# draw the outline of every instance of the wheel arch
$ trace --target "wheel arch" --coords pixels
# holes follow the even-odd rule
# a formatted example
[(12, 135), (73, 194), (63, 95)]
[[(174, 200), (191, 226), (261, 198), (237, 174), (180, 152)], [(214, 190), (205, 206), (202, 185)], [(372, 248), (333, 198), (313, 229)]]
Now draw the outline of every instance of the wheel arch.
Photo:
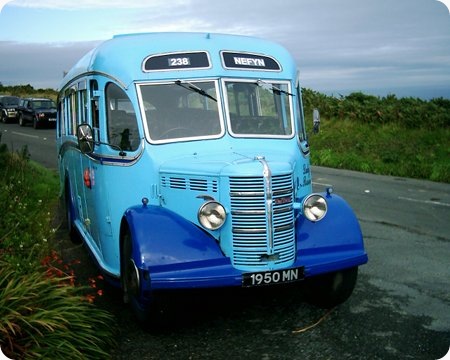
[(301, 216), (296, 224), (297, 247), (298, 257), (303, 259), (302, 264), (306, 266), (306, 276), (313, 276), (365, 264), (368, 260), (367, 254), (365, 249), (362, 231), (356, 215), (350, 206), (344, 199), (337, 195), (325, 195), (328, 205), (328, 211), (325, 217), (320, 221), (316, 222), (312, 222)]

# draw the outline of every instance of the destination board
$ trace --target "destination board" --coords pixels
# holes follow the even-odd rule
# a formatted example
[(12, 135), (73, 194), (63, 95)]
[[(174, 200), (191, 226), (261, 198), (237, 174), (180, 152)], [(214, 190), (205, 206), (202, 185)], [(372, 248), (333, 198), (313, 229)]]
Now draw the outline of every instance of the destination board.
[(271, 57), (258, 54), (243, 53), (231, 52), (227, 52), (223, 51), (222, 54), (222, 58), (224, 67), (228, 69), (246, 69), (257, 70), (276, 71), (280, 71), (281, 67), (277, 61)]
[(206, 52), (188, 52), (186, 53), (175, 53), (156, 55), (150, 56), (145, 59), (143, 65), (143, 71), (149, 72), (150, 71), (170, 70), (185, 69), (197, 69), (208, 68), (210, 67), (210, 63), (208, 55)]

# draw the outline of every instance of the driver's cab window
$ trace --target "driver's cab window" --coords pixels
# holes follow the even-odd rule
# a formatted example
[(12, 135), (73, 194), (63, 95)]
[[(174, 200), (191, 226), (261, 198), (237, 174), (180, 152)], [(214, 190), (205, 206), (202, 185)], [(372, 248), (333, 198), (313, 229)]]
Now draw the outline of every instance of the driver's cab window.
[(293, 135), (293, 130), (291, 116), (291, 97), (293, 96), (289, 91), (288, 82), (283, 82), (275, 83), (259, 80), (257, 81), (225, 81), (226, 90), (227, 108), (231, 126), (231, 134), (237, 136), (244, 136), (255, 137), (259, 136), (276, 137), (289, 137)]
[(138, 149), (140, 141), (136, 115), (133, 105), (125, 92), (113, 82), (106, 85), (106, 103), (107, 121), (108, 143), (114, 146), (118, 147), (122, 150), (134, 151)]
[(220, 136), (223, 132), (221, 120), (221, 113), (219, 112), (217, 82), (212, 80), (190, 82), (186, 81), (177, 81), (172, 83), (141, 85), (140, 88), (141, 99), (150, 136), (152, 141), (162, 142), (195, 140), (216, 137)]

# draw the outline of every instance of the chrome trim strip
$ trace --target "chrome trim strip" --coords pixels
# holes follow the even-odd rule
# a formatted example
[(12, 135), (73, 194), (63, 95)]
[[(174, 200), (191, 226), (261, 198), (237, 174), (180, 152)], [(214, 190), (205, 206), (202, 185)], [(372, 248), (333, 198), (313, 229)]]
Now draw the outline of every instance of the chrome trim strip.
[[(247, 228), (233, 227), (231, 231), (235, 234), (264, 234), (267, 233), (263, 230)], [(295, 225), (292, 223), (290, 224), (278, 227), (275, 227), (275, 232), (279, 232), (292, 229)]]
[(265, 210), (234, 210), (230, 212), (232, 213), (230, 214), (235, 215), (261, 215), (266, 213)]
[(273, 253), (274, 240), (273, 223), (273, 204), (272, 181), (272, 174), (268, 164), (264, 156), (256, 156), (255, 160), (259, 161), (263, 166), (263, 174), (265, 190), (267, 216), (266, 214), (267, 223), (268, 227), (267, 226), (268, 244), (269, 249), (268, 253), (271, 254)]
[(107, 73), (101, 71), (94, 70), (90, 71), (85, 71), (68, 80), (62, 84), (58, 93), (58, 99), (62, 98), (64, 97), (64, 93), (66, 89), (76, 85), (79, 79), (86, 77), (97, 75), (103, 76), (118, 83), (120, 86), (127, 90), (128, 90), (128, 86), (125, 84), (119, 79)]
[(283, 190), (273, 191), (273, 196), (288, 195), (292, 195), (293, 189), (294, 188), (291, 188), (287, 190)]
[[(232, 216), (233, 215), (259, 215), (264, 214), (267, 212), (264, 210), (235, 210), (231, 211)], [(277, 209), (274, 209), (274, 214), (278, 214), (288, 212), (292, 210), (292, 206), (288, 205), (290, 206), (281, 207)]]
[(277, 227), (275, 228), (275, 232), (279, 232), (289, 230), (293, 228), (294, 227), (294, 223), (290, 223), (292, 224), (288, 224), (283, 226)]
[(234, 234), (266, 234), (266, 231), (264, 230), (255, 229), (247, 228), (249, 229), (245, 228), (234, 227), (233, 226), (232, 231)]
[(265, 193), (263, 192), (247, 192), (241, 191), (243, 192), (230, 192), (230, 196), (233, 197), (244, 197), (242, 196), (255, 197), (264, 196)]
[(123, 156), (125, 157), (114, 155), (97, 153), (93, 153), (89, 155), (85, 155), (93, 161), (104, 165), (121, 166), (130, 166), (135, 164), (141, 157), (144, 151), (145, 145), (145, 140), (141, 138), (141, 142), (138, 149), (136, 149), (140, 151), (133, 156)]

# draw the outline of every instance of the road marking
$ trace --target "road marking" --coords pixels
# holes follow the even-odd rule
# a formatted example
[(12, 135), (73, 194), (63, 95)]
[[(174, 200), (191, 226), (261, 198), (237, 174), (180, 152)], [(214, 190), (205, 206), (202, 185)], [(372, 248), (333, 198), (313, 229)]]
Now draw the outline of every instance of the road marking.
[(17, 132), (13, 131), (12, 134), (19, 135), (27, 137), (34, 138), (38, 139), (40, 137), (36, 135), (24, 134), (26, 133)]
[(332, 187), (332, 185), (330, 184), (315, 182), (313, 180), (312, 184), (314, 185), (318, 185), (328, 187)]
[(450, 207), (450, 204), (437, 201), (425, 200), (421, 200), (405, 197), (399, 196), (398, 199), (403, 200), (414, 202), (416, 202), (426, 204), (436, 205)]

